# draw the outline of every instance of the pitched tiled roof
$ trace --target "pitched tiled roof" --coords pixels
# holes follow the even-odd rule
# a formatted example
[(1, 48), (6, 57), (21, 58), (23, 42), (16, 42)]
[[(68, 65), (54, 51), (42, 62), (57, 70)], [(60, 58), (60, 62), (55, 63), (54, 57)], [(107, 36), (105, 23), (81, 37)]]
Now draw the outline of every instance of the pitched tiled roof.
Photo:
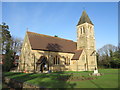
[(73, 40), (62, 39), (62, 38), (50, 36), (36, 33), (27, 31), (27, 33), (31, 46), (33, 50), (39, 50), (52, 51), (61, 52), (65, 52), (74, 53), (74, 52), (77, 48), (77, 43), (72, 41)]
[(81, 24), (86, 23), (86, 22), (93, 25), (93, 24), (86, 12), (87, 11), (83, 11), (82, 16), (81, 16), (79, 21), (77, 25), (77, 26)]
[(76, 50), (74, 55), (73, 56), (71, 60), (78, 60), (83, 51), (83, 49), (79, 50)]

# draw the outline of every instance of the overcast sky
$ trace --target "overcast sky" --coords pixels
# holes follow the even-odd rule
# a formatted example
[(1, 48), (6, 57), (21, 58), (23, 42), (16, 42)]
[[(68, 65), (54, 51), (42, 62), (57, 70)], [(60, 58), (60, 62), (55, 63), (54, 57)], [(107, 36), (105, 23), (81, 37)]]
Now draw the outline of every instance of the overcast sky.
[(22, 38), (24, 38), (27, 27), (29, 29), (27, 30), (38, 33), (52, 36), (56, 35), (59, 37), (76, 41), (76, 26), (78, 22), (83, 10), (85, 9), (87, 13), (94, 25), (95, 34), (96, 40), (96, 47), (97, 49), (102, 47), (103, 45), (108, 44), (112, 44), (117, 46), (118, 42), (118, 6), (117, 2), (102, 2), (104, 3), (96, 2), (89, 2), (84, 3), (80, 2), (72, 3), (74, 2), (60, 2), (56, 3), (50, 2), (34, 2), (36, 3), (30, 2), (22, 2), (24, 3), (18, 2), (3, 2), (2, 5), (2, 21), (9, 25), (10, 29), (9, 29), (12, 35), (15, 36)]

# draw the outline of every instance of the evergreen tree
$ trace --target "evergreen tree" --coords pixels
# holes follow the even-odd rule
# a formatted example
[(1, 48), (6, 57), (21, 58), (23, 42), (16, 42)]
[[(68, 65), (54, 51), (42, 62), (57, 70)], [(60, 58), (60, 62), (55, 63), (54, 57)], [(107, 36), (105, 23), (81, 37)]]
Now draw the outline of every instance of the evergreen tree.
[(110, 64), (111, 62), (111, 67), (114, 68), (120, 68), (120, 50), (119, 50), (113, 53), (113, 60), (111, 60), (111, 61)]
[(14, 51), (10, 50), (10, 44), (9, 42), (6, 46), (6, 52), (4, 58), (5, 56), (4, 61), (3, 67), (4, 71), (10, 71), (11, 69), (12, 67), (13, 69), (14, 64), (13, 63), (14, 61), (13, 52)]
[(9, 27), (10, 26), (6, 25), (6, 23), (2, 23), (4, 24), (0, 25), (2, 28), (2, 33), (1, 31), (2, 35), (2, 54), (5, 54), (6, 52), (6, 45), (10, 43), (11, 41), (11, 37), (9, 29)]
[(12, 39), (11, 41), (11, 35), (9, 30), (9, 26), (4, 23), (1, 25), (0, 25), (2, 28), (2, 33), (1, 31), (2, 35), (2, 54), (4, 55), (2, 68), (4, 72), (5, 71), (10, 71), (10, 70), (13, 66), (13, 60), (14, 62), (13, 57), (13, 52), (11, 48), (11, 43)]

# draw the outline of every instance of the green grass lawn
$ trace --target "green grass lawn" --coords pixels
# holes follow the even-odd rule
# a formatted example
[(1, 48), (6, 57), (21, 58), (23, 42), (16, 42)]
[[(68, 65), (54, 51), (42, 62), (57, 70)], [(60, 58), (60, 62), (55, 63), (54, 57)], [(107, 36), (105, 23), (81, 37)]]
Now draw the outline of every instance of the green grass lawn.
[(78, 80), (74, 81), (76, 80), (68, 81), (70, 80), (65, 81), (61, 80), (58, 80), (57, 77), (63, 77), (67, 76), (67, 80), (68, 79), (72, 77), (90, 77), (92, 76), (88, 76), (90, 75), (88, 74), (93, 72), (89, 71), (88, 72), (80, 71), (82, 72), (78, 71), (80, 72), (70, 71), (60, 72), (56, 72), (49, 74), (36, 74), (30, 73), (32, 74), (20, 73), (6, 72), (5, 71), (4, 76), (14, 79), (25, 82), (36, 85), (47, 88), (118, 88), (118, 69), (99, 69), (99, 72), (103, 74), (102, 76), (94, 76), (91, 77), (96, 77), (98, 79), (86, 80)]

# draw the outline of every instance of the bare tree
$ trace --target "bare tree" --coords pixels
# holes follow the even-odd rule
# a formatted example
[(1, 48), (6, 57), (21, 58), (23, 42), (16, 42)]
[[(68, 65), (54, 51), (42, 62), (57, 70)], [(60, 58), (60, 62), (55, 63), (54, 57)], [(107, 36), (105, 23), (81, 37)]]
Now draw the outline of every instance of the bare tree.
[(98, 65), (102, 65), (108, 67), (110, 67), (110, 62), (113, 58), (113, 54), (116, 50), (117, 52), (117, 47), (111, 44), (106, 44), (108, 45), (104, 45), (102, 48), (98, 49), (97, 53), (98, 55), (97, 59), (98, 61)]
[(18, 56), (20, 53), (20, 48), (21, 50), (23, 40), (20, 38), (16, 37), (12, 37), (11, 48)]
[(110, 55), (111, 50), (113, 52), (117, 51), (117, 47), (111, 44), (107, 44), (102, 47), (103, 48), (98, 49), (98, 51), (96, 52), (98, 52), (100, 56), (105, 55)]

